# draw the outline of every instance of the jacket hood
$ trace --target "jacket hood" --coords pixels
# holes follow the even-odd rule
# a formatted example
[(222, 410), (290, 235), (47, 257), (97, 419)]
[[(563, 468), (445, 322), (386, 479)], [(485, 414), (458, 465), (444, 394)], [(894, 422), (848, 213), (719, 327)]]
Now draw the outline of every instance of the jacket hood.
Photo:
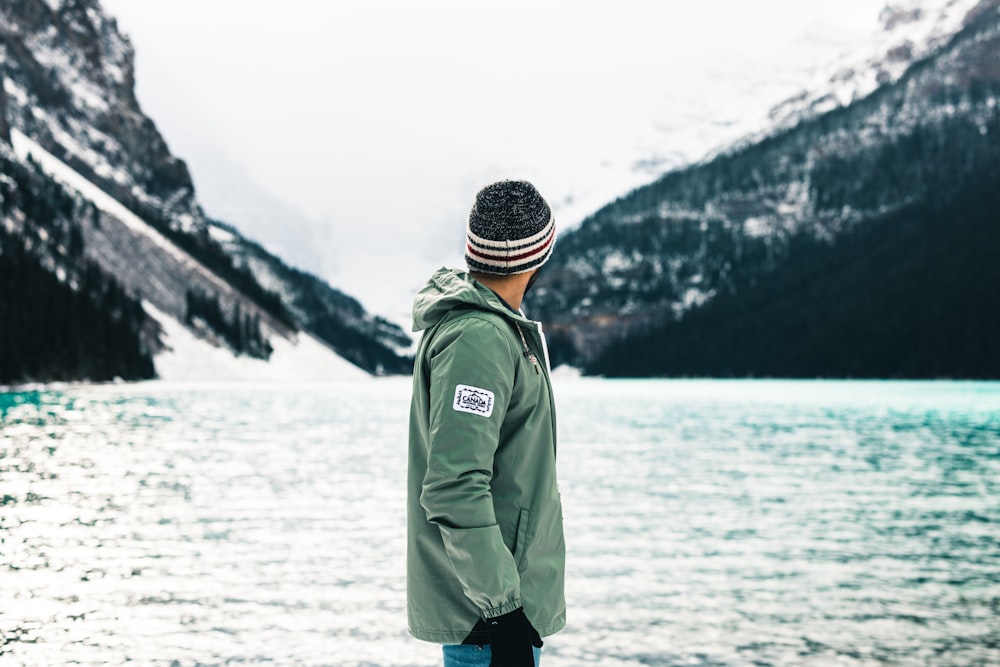
[(513, 320), (530, 323), (531, 321), (508, 308), (492, 290), (474, 280), (467, 272), (442, 267), (433, 274), (426, 284), (416, 295), (413, 306), (413, 332), (419, 332), (432, 327), (444, 318), (446, 314), (459, 307), (492, 311), (497, 312)]

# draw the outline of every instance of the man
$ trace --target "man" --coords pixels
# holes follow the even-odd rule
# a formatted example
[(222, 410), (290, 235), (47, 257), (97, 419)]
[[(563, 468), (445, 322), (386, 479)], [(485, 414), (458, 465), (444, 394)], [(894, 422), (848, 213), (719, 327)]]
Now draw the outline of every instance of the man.
[(414, 331), (424, 331), (415, 359), (409, 435), (407, 587), (409, 632), (419, 639), (443, 644), (445, 666), (531, 667), (538, 664), (542, 639), (565, 626), (564, 575), (565, 549), (555, 465), (556, 430), (547, 351), (540, 324), (524, 317), (520, 302), (554, 247), (555, 228), (550, 207), (529, 182), (499, 181), (480, 190), (468, 219), (466, 257), (469, 273), (440, 268), (414, 299)]

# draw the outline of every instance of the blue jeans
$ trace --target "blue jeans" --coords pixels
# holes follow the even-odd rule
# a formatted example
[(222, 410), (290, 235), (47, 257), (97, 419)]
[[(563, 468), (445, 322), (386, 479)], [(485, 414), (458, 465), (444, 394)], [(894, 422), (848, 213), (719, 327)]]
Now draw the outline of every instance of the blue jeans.
[[(491, 659), (491, 650), (489, 646), (484, 646), (452, 644), (443, 646), (444, 667), (489, 667)], [(536, 667), (540, 664), (541, 648), (532, 647)]]

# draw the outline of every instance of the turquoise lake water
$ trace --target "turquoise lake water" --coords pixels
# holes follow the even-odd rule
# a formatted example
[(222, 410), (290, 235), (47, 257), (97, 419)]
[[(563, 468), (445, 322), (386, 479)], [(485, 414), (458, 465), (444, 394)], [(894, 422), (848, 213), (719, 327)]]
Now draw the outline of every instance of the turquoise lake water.
[[(568, 548), (568, 629), (547, 639), (542, 664), (549, 667), (675, 665), (1000, 666), (1000, 383), (943, 383), (727, 381), (622, 381), (558, 379), (559, 466)], [(408, 379), (318, 385), (82, 385), (0, 395), (0, 665), (217, 665), (228, 664), (417, 666), (436, 664), (440, 650), (406, 635), (404, 587), (404, 492)]]

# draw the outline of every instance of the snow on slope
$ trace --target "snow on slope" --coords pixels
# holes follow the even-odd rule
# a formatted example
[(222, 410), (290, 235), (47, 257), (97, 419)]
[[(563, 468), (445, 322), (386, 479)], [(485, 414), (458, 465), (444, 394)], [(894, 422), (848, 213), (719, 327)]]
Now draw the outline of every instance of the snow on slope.
[[(180, 262), (192, 265), (197, 264), (189, 255), (180, 249), (119, 202), (17, 129), (12, 127), (11, 138), (15, 152), (21, 160), (26, 160), (29, 154), (49, 176), (93, 203), (102, 211), (118, 219), (132, 230), (147, 237), (164, 251)], [(204, 276), (221, 286), (222, 280), (207, 270), (203, 269)]]
[(235, 356), (229, 349), (214, 346), (201, 339), (175, 319), (158, 310), (150, 304), (144, 302), (144, 307), (163, 327), (163, 341), (167, 349), (154, 359), (159, 379), (169, 381), (316, 381), (364, 379), (372, 376), (334, 353), (322, 343), (306, 333), (300, 333), (294, 342), (276, 336), (271, 342), (274, 350), (269, 361)]
[[(355, 379), (370, 376), (366, 372), (342, 358), (319, 341), (306, 333), (301, 333), (291, 340), (276, 334), (269, 339), (274, 350), (269, 361), (236, 356), (229, 350), (199, 338), (173, 317), (144, 299), (144, 307), (160, 324), (163, 330), (166, 349), (155, 357), (154, 361), (158, 376), (162, 379), (176, 381), (236, 380), (243, 381)], [(29, 154), (48, 175), (152, 242), (162, 251), (222, 289), (231, 289), (227, 284), (94, 184), (16, 129), (12, 129), (11, 138), (15, 153), (24, 160)]]
[(770, 114), (777, 127), (784, 127), (795, 123), (804, 116), (821, 114), (867, 96), (880, 86), (898, 80), (911, 64), (927, 56), (960, 30), (967, 15), (982, 0), (904, 0), (887, 4), (880, 14), (881, 28), (864, 49), (848, 52), (818, 72), (802, 93), (774, 107)]

